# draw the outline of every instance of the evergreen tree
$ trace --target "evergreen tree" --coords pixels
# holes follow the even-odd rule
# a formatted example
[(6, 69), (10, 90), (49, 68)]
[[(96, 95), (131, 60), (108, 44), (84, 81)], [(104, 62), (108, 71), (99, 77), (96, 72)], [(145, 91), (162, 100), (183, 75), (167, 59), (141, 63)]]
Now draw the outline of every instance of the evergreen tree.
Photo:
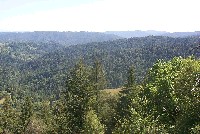
[(126, 86), (127, 88), (134, 87), (136, 84), (135, 74), (135, 70), (134, 66), (131, 66), (128, 71), (127, 82)]
[(85, 117), (83, 129), (83, 133), (86, 134), (104, 134), (105, 132), (105, 130), (104, 125), (102, 125), (98, 117), (97, 116), (97, 115), (94, 110), (89, 110), (85, 115)]
[(32, 116), (33, 116), (33, 106), (32, 101), (30, 97), (26, 97), (23, 104), (22, 104), (21, 108), (21, 112), (19, 121), (19, 125), (17, 133), (22, 134), (20, 133), (25, 133), (27, 129), (28, 125), (30, 125)]
[(0, 132), (3, 133), (13, 133), (17, 127), (18, 120), (16, 119), (18, 119), (17, 116), (17, 109), (16, 111), (13, 107), (13, 103), (10, 95), (8, 94), (7, 93), (4, 97), (5, 100), (4, 101), (2, 105), (1, 103), (0, 110)]
[(119, 120), (121, 118), (128, 118), (131, 114), (130, 109), (132, 108), (136, 109), (134, 108), (138, 107), (138, 102), (139, 96), (138, 96), (141, 89), (141, 87), (137, 86), (135, 80), (135, 75), (134, 68), (135, 67), (131, 66), (127, 73), (127, 83), (123, 89), (124, 90), (120, 91), (120, 95), (119, 100), (117, 106), (118, 106), (117, 109), (118, 114), (119, 118), (118, 116)]
[(57, 127), (56, 126), (55, 124), (57, 123), (54, 123), (54, 118), (51, 107), (53, 106), (50, 106), (50, 102), (48, 101), (44, 101), (40, 103), (41, 107), (41, 108), (39, 112), (39, 119), (41, 119), (45, 125), (45, 129), (44, 131), (48, 133), (50, 133), (54, 130), (52, 129)]
[(52, 122), (52, 127), (50, 128), (48, 128), (47, 132), (50, 133), (68, 134), (72, 133), (72, 129), (70, 127), (70, 118), (68, 117), (70, 117), (67, 107), (68, 109), (68, 102), (65, 102), (66, 99), (62, 98), (59, 101), (55, 102), (54, 107), (53, 105), (52, 111), (53, 117), (51, 118)]
[(64, 94), (64, 98), (66, 110), (69, 116), (69, 127), (71, 132), (74, 133), (80, 133), (83, 129), (83, 125), (85, 114), (89, 109), (89, 107), (93, 104), (95, 100), (94, 98), (95, 92), (93, 88), (92, 84), (89, 78), (91, 74), (90, 75), (91, 72), (89, 68), (85, 67), (81, 59), (78, 64), (75, 67), (70, 73), (67, 79), (66, 86), (66, 90)]
[(102, 90), (106, 88), (107, 83), (105, 75), (105, 72), (102, 65), (98, 59), (96, 59), (94, 63), (94, 65), (92, 71), (92, 80), (94, 83), (94, 84), (96, 91)]
[(92, 71), (91, 78), (90, 78), (93, 85), (94, 91), (95, 93), (96, 91), (96, 102), (94, 108), (96, 110), (97, 114), (99, 114), (101, 109), (99, 109), (98, 105), (100, 104), (98, 104), (100, 97), (99, 99), (100, 95), (100, 90), (102, 90), (106, 88), (106, 84), (107, 84), (105, 76), (105, 73), (102, 65), (98, 59), (96, 59), (93, 66)]

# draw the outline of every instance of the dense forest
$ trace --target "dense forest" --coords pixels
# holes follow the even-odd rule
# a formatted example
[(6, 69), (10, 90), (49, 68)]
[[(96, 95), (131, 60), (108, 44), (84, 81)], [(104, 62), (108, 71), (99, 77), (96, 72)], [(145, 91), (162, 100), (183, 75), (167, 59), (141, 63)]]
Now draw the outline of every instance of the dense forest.
[(0, 33), (0, 133), (14, 133), (24, 134), (28, 133), (39, 134), (47, 133), (58, 134), (75, 134), (79, 133), (92, 134), (113, 134), (148, 133), (152, 134), (159, 133), (191, 133), (198, 134), (200, 130), (200, 61), (199, 36), (178, 37), (154, 36), (123, 38), (113, 35), (108, 35), (101, 33), (79, 32), (38, 32), (28, 33)]

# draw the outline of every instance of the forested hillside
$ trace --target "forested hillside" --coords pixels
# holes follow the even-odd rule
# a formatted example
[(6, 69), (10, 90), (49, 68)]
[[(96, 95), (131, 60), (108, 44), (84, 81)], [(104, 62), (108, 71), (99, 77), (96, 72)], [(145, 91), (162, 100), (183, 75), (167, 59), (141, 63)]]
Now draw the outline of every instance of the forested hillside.
[(49, 42), (47, 43), (43, 42), (33, 43), (35, 42), (30, 42), (26, 41), (22, 42), (14, 41), (12, 42), (8, 41), (10, 42), (2, 43), (0, 44), (0, 48), (1, 56), (3, 55), (7, 55), (11, 57), (16, 60), (26, 61), (30, 61), (34, 59), (37, 59), (48, 53), (65, 48), (65, 47), (60, 44), (53, 42)]
[[(16, 79), (18, 84), (26, 86), (34, 90), (57, 91), (58, 88), (62, 88), (65, 81), (66, 75), (75, 64), (81, 59), (82, 59), (85, 64), (92, 66), (96, 60), (102, 64), (107, 81), (106, 87), (110, 88), (114, 88), (124, 86), (126, 78), (126, 72), (129, 67), (133, 65), (136, 69), (136, 81), (140, 83), (143, 81), (147, 70), (159, 59), (168, 60), (176, 56), (180, 56), (185, 57), (193, 55), (196, 57), (199, 57), (200, 53), (198, 48), (197, 48), (199, 40), (198, 36), (182, 38), (176, 38), (157, 36), (148, 36), (148, 37), (121, 39), (113, 41), (91, 43), (87, 44), (82, 44), (66, 47), (58, 43), (52, 42), (42, 42), (38, 43), (25, 41), (23, 42), (9, 42), (0, 44), (1, 52), (0, 56), (1, 60), (1, 68), (3, 72), (2, 78), (5, 74), (4, 80), (9, 82), (8, 78), (13, 77), (12, 81)], [(14, 74), (13, 76), (9, 75)]]
[(185, 59), (181, 58), (174, 58), (169, 61), (157, 61), (150, 69), (144, 82), (140, 85), (136, 83), (134, 72), (135, 72), (134, 67), (131, 67), (128, 72), (126, 85), (120, 92), (119, 94), (111, 94), (101, 91), (105, 85), (105, 79), (103, 74), (102, 76), (102, 68), (98, 62), (95, 62), (94, 66), (90, 67), (84, 64), (81, 60), (74, 66), (65, 78), (65, 88), (59, 92), (59, 97), (54, 94), (45, 99), (42, 92), (33, 92), (29, 89), (21, 87), (15, 87), (8, 91), (1, 91), (0, 98), (0, 133), (37, 133), (41, 134), (50, 133), (74, 134), (81, 133), (86, 134), (90, 133), (109, 134), (150, 133), (150, 134), (161, 133), (176, 133), (180, 134), (184, 133), (188, 134), (191, 133), (198, 134), (200, 129), (199, 103), (200, 87), (200, 61), (190, 57)]
[[(72, 45), (68, 46), (56, 40), (49, 40), (45, 36), (45, 40), (30, 40), (24, 36), (22, 40), (14, 39), (12, 34), (0, 43), (0, 133), (6, 133), (21, 134), (32, 133), (45, 134), (49, 133), (58, 134), (75, 134), (79, 133), (88, 134), (112, 134), (147, 133), (151, 134), (160, 133), (191, 133), (198, 134), (200, 127), (199, 105), (200, 85), (200, 53), (199, 44), (200, 40), (198, 36), (179, 38), (175, 38), (163, 36), (156, 36), (138, 37), (126, 39), (121, 39), (99, 42), (92, 42), (84, 44)], [(110, 91), (104, 92), (105, 88), (120, 88), (118, 92), (111, 94)], [(11, 37), (15, 40), (7, 40)]]
[(42, 43), (40, 42), (47, 43), (52, 42), (61, 44), (67, 46), (79, 44), (94, 42), (100, 42), (118, 39), (122, 38), (116, 35), (107, 35), (102, 33), (94, 32), (83, 32), (85, 31), (79, 32), (59, 32), (51, 31), (53, 32), (47, 31), (37, 31), (35, 32), (0, 32), (0, 42), (27, 42)]
[[(33, 84), (38, 86), (41, 84), (35, 84), (38, 83), (44, 84), (43, 90), (44, 87), (48, 90), (53, 90), (58, 88), (64, 81), (60, 81), (60, 85), (58, 80), (64, 79), (65, 75), (73, 66), (78, 60), (83, 59), (84, 63), (88, 65), (93, 66), (93, 62), (97, 59), (101, 63), (105, 71), (105, 74), (108, 82), (106, 87), (113, 88), (122, 86), (125, 84), (126, 76), (126, 72), (131, 65), (135, 66), (136, 70), (136, 78), (137, 82), (142, 82), (149, 67), (150, 67), (159, 59), (168, 60), (176, 56), (180, 56), (185, 57), (192, 55), (198, 57), (200, 56), (199, 49), (195, 48), (199, 39), (198, 37), (182, 38), (159, 37), (149, 36), (150, 37), (123, 39), (119, 40), (100, 43), (95, 43), (80, 45), (73, 46), (51, 53), (49, 53), (38, 59), (25, 63), (21, 69), (30, 71), (34, 73), (34, 75), (27, 76), (25, 79), (29, 82), (29, 86)], [(31, 83), (32, 79), (35, 83)], [(47, 83), (45, 85), (43, 82)], [(31, 86), (32, 88), (35, 86)]]

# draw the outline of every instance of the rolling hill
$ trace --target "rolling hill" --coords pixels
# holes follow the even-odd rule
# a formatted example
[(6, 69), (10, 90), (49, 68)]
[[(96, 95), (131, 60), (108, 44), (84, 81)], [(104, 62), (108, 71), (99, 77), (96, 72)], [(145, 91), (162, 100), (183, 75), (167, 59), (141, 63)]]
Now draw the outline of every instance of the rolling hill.
[(155, 36), (161, 36), (176, 37), (182, 37), (195, 36), (199, 36), (200, 34), (200, 32), (199, 31), (191, 32), (174, 32), (172, 33), (164, 31), (159, 31), (151, 30), (145, 31), (137, 30), (135, 31), (108, 31), (104, 33), (109, 34), (111, 34), (126, 38), (137, 37)]
[(114, 35), (108, 35), (103, 33), (95, 32), (83, 32), (85, 31), (79, 32), (65, 32), (47, 31), (37, 31), (33, 32), (0, 32), (0, 42), (31, 42), (38, 43), (42, 42), (45, 43), (52, 42), (61, 44), (67, 46), (79, 44), (83, 44), (93, 42), (100, 42), (118, 39), (122, 38), (121, 37)]
[(63, 83), (65, 83), (65, 79), (67, 74), (72, 67), (81, 59), (83, 59), (84, 63), (89, 66), (93, 66), (95, 60), (98, 59), (104, 67), (106, 75), (108, 82), (107, 87), (112, 88), (123, 86), (126, 82), (126, 73), (130, 66), (134, 65), (137, 82), (141, 82), (145, 77), (145, 72), (159, 59), (168, 60), (176, 56), (180, 56), (185, 57), (192, 55), (199, 58), (200, 54), (199, 49), (194, 48), (197, 46), (196, 42), (198, 42), (200, 38), (196, 37), (176, 38), (157, 36), (147, 36), (149, 37), (135, 38), (125, 39), (121, 39), (113, 41), (94, 43), (70, 46), (63, 49), (48, 53), (37, 59), (32, 60), (25, 63), (21, 65), (20, 70), (22, 74), (27, 74), (21, 79), (21, 83), (22, 83), (34, 89), (53, 90), (63, 87)]

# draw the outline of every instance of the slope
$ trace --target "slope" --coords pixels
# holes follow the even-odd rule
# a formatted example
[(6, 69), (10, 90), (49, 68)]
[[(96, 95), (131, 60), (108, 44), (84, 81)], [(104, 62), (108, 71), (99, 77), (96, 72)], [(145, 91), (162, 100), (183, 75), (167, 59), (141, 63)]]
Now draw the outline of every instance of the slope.
[(7, 41), (14, 42), (28, 42), (26, 41), (31, 42), (38, 43), (43, 42), (47, 43), (49, 42), (53, 42), (61, 44), (67, 46), (78, 44), (88, 43), (93, 42), (99, 42), (111, 40), (120, 39), (121, 37), (114, 35), (108, 35), (103, 33), (93, 32), (83, 32), (85, 31), (79, 32), (65, 32), (47, 31), (38, 31), (34, 32), (0, 32), (0, 42), (9, 42)]
[(119, 87), (124, 85), (126, 81), (126, 73), (128, 69), (133, 64), (136, 70), (135, 72), (138, 82), (142, 82), (145, 77), (145, 73), (148, 69), (155, 62), (159, 59), (168, 60), (176, 56), (180, 56), (185, 57), (192, 55), (199, 58), (200, 54), (199, 50), (194, 47), (198, 44), (194, 43), (199, 41), (199, 37), (175, 38), (156, 36), (150, 36), (146, 37), (138, 38), (123, 39), (112, 41), (97, 43), (90, 43), (88, 44), (71, 46), (64, 49), (49, 53), (38, 59), (33, 60), (21, 66), (20, 70), (23, 70), (23, 74), (28, 74), (25, 72), (33, 72), (25, 76), (20, 82), (35, 90), (39, 90), (38, 89), (47, 91), (51, 90), (52, 91), (58, 90), (60, 88), (64, 87), (67, 72), (71, 69), (81, 57), (87, 65), (92, 66), (95, 59), (97, 59), (103, 64), (106, 74), (108, 81), (108, 88), (114, 88)]

